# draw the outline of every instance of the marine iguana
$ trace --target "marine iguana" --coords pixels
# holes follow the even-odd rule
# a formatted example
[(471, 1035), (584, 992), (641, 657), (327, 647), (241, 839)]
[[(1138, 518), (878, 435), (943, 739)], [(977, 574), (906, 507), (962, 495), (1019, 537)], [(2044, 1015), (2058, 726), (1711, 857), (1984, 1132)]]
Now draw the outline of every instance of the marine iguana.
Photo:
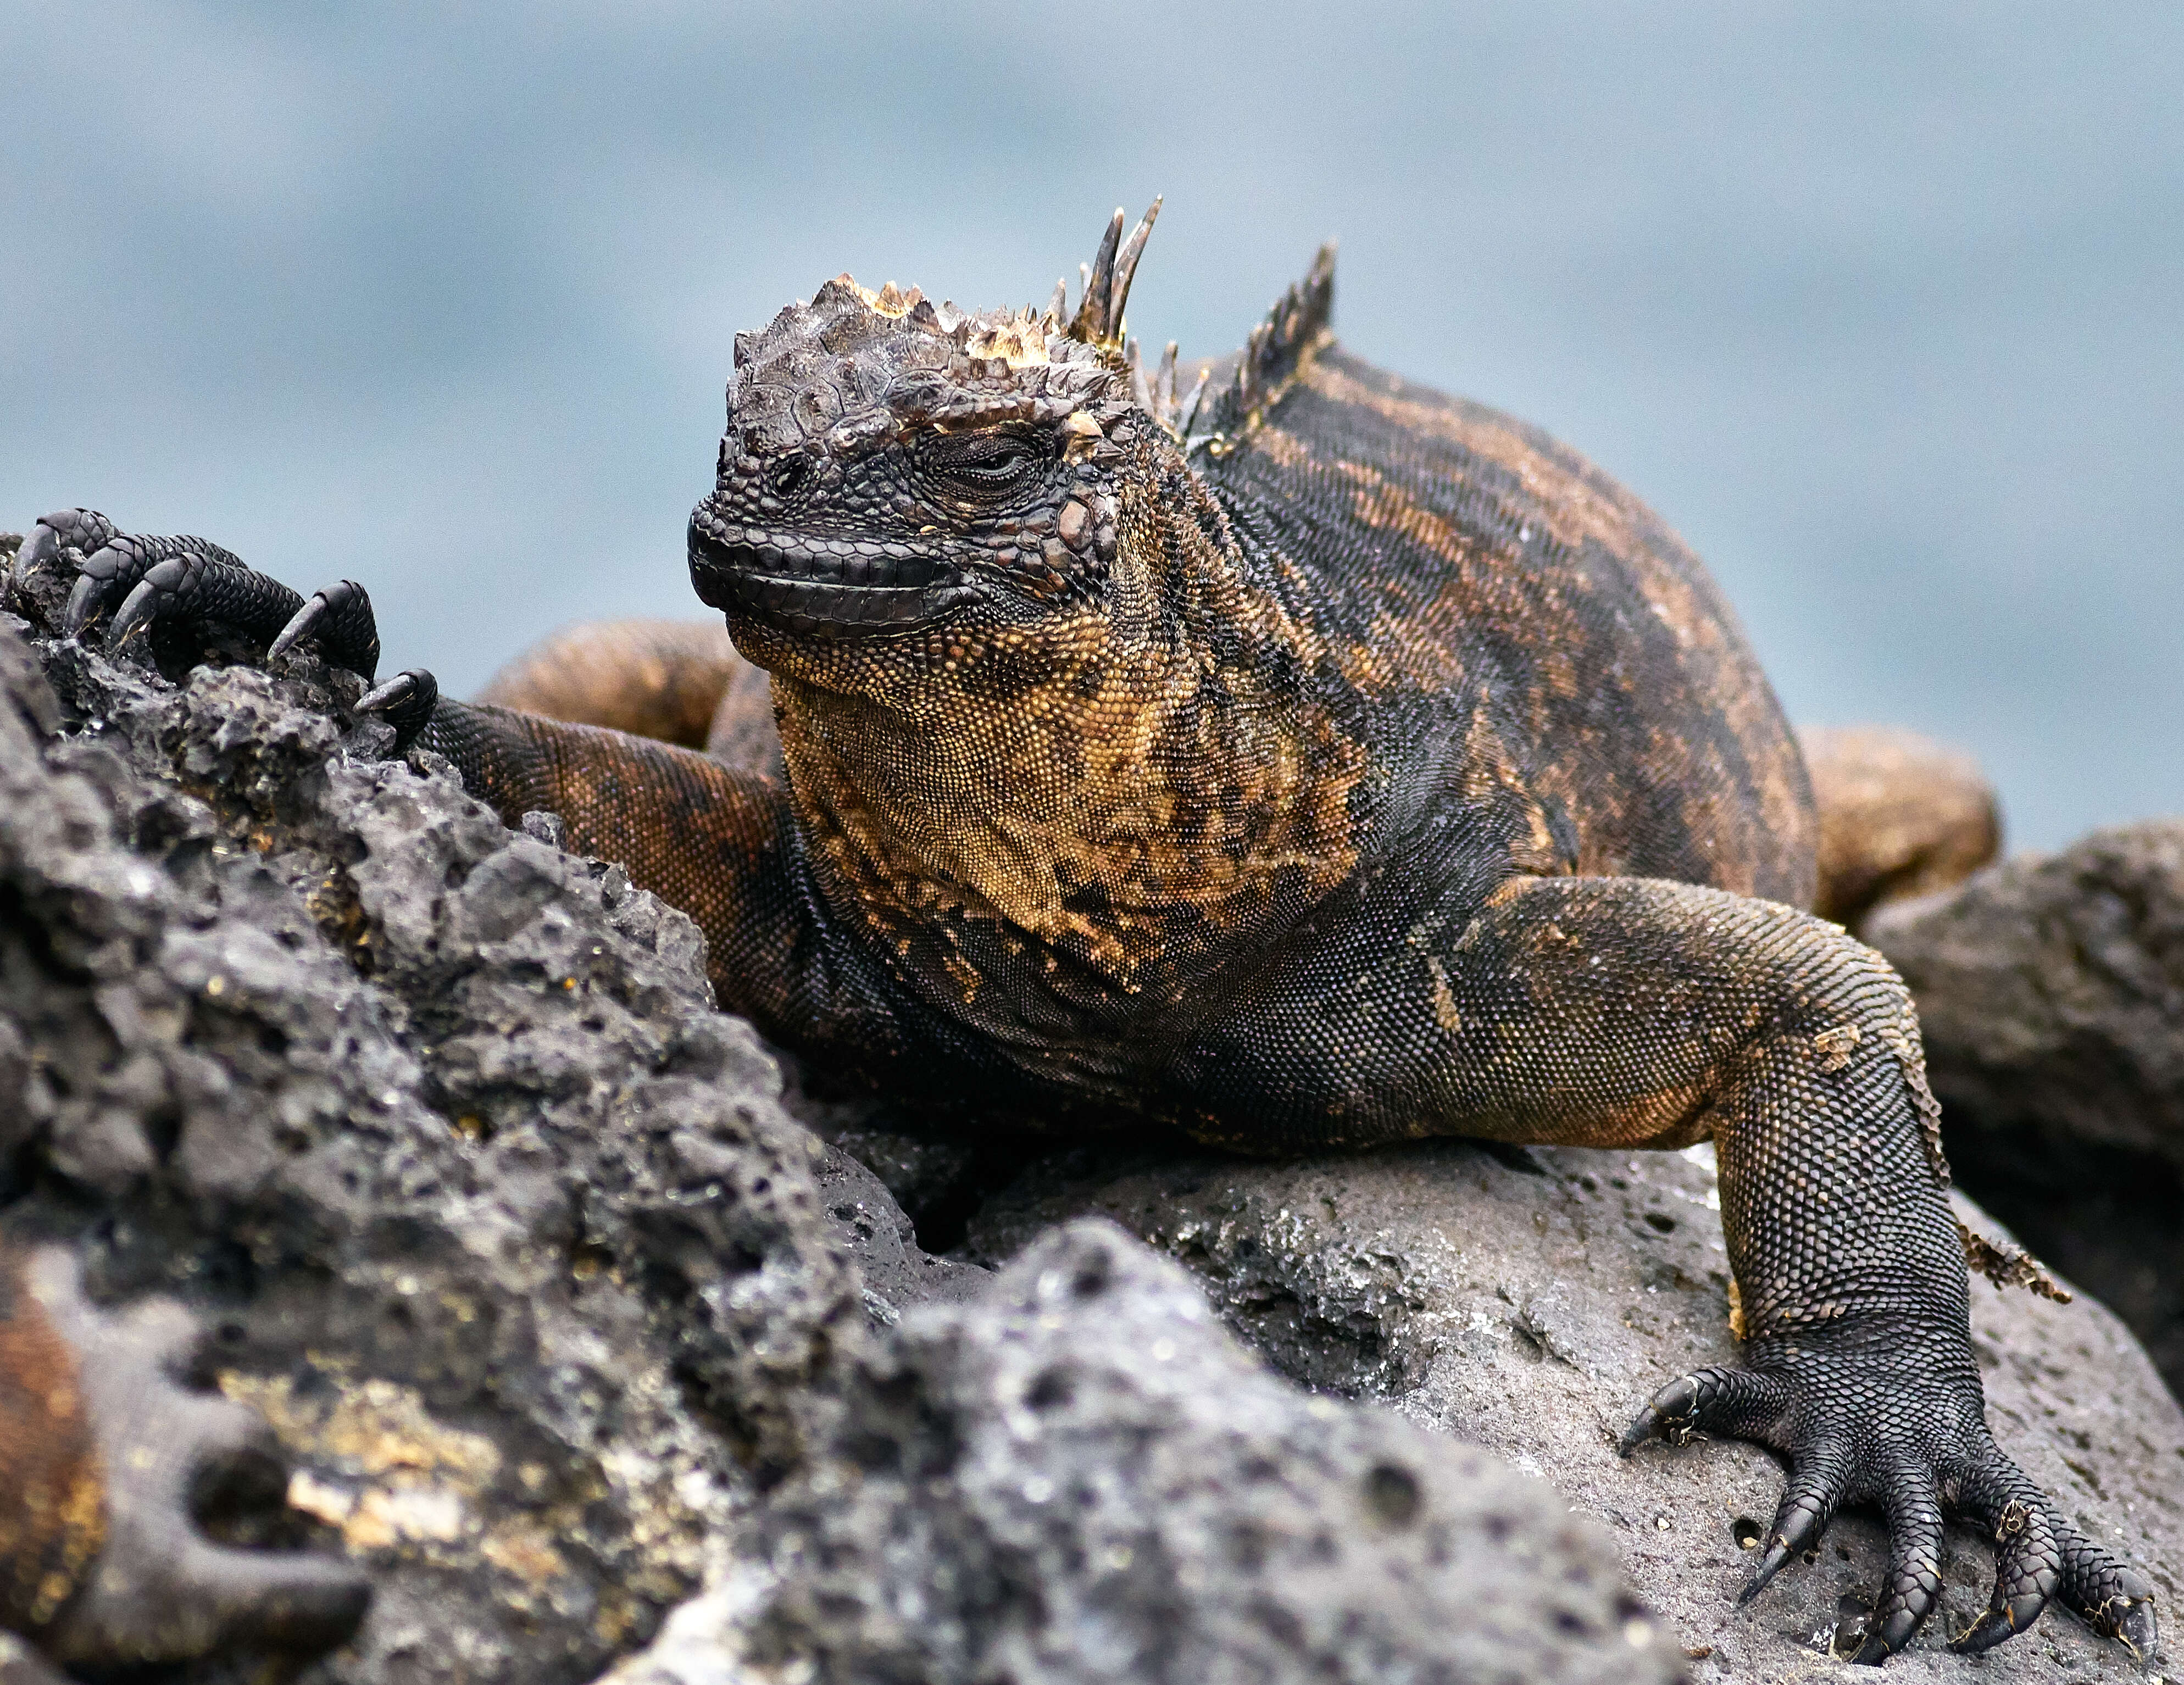
[[(1999, 1559), (1991, 1607), (1955, 1647), (1981, 1651), (2030, 1624), (2052, 1596), (2142, 1654), (2156, 1643), (2149, 1583), (2079, 1532), (1992, 1442), (1969, 1333), (1966, 1258), (2036, 1282), (2037, 1271), (1958, 1234), (1911, 999), (1881, 958), (1805, 909), (1900, 870), (1831, 836), (1830, 883), (1816, 879), (1819, 826), (1807, 765), (1741, 630), (1696, 558), (1633, 495), (1535, 428), (1369, 366), (1333, 338), (1331, 248), (1231, 358), (1186, 368), (1172, 344), (1149, 372), (1123, 312), (1156, 205), (1126, 242), (1119, 210), (1069, 302), (981, 313), (841, 276), (737, 342), (715, 485), (689, 520), (689, 573), (741, 655), (656, 625), (588, 631), (502, 681), (497, 705), (442, 701), (429, 673), (404, 672), (359, 703), (448, 760), (510, 822), (549, 809), (575, 849), (616, 859), (705, 930), (718, 998), (779, 1041), (905, 1093), (1083, 1121), (1128, 1114), (1245, 1153), (1300, 1152), (1442, 1134), (1635, 1148), (1715, 1142), (1744, 1367), (1702, 1369), (1657, 1391), (1622, 1443), (1727, 1434), (1769, 1445), (1789, 1461), (1786, 1492), (1745, 1596), (1752, 1597), (1849, 1501), (1886, 1512), (1892, 1558), (1859, 1660), (1900, 1650), (1936, 1604), (1945, 1509), (1993, 1530)], [(155, 622), (219, 620), (376, 676), (378, 642), (366, 592), (346, 581), (308, 600), (200, 539), (134, 537), (81, 509), (45, 518), (20, 564), (75, 562), (70, 630), (109, 612), (114, 642)], [(1960, 804), (1936, 820), (1920, 859), (1966, 855)]]

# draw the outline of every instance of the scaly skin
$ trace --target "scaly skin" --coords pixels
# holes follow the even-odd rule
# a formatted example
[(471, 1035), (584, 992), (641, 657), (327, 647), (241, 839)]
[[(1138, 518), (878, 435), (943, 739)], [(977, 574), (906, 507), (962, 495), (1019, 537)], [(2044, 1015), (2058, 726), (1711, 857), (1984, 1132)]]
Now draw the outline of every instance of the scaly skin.
[(1814, 911), (1856, 929), (1864, 915), (1880, 903), (1930, 893), (1961, 881), (1998, 854), (2002, 823), (1994, 795), (1971, 758), (1904, 730), (1864, 727), (1805, 729), (1799, 737), (1819, 813), (1819, 892)]
[[(1819, 829), (1804, 763), (1741, 631), (1697, 559), (1631, 494), (1534, 429), (1368, 367), (1332, 340), (1330, 253), (1186, 402), (1172, 352), (1149, 378), (1121, 333), (1121, 306), (1144, 231), (1121, 249), (1117, 214), (1078, 308), (977, 315), (840, 278), (738, 344), (716, 487), (691, 518), (692, 580), (770, 684), (783, 776), (593, 727), (435, 699), (429, 676), (404, 675), (374, 695), (509, 818), (553, 809), (575, 848), (614, 858), (705, 926), (720, 999), (787, 1044), (912, 1094), (1053, 1116), (1138, 1113), (1240, 1151), (1297, 1152), (1440, 1134), (1629, 1148), (1715, 1141), (1747, 1365), (1686, 1376), (1659, 1391), (1626, 1440), (1733, 1433), (1777, 1449), (1791, 1479), (1754, 1591), (1849, 1501), (1886, 1512), (1893, 1556), (1862, 1660), (1900, 1650), (1935, 1604), (1944, 1508), (1990, 1525), (2002, 1539), (1992, 1610), (1962, 1642), (1981, 1649), (2031, 1621), (2051, 1595), (2143, 1652), (2155, 1636), (2147, 1582), (2083, 1538), (1993, 1445), (1968, 1333), (1966, 1275), (1910, 999), (1880, 957), (1810, 915)], [(571, 712), (638, 723), (611, 683)]]

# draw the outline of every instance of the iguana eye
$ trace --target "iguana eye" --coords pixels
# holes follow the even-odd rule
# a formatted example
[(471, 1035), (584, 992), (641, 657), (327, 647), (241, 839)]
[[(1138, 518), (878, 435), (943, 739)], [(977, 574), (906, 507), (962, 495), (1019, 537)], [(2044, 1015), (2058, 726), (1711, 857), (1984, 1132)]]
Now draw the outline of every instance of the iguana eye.
[(1036, 455), (1027, 441), (1008, 434), (964, 436), (940, 440), (934, 449), (932, 468), (943, 480), (967, 490), (989, 493), (1011, 486), (1033, 467)]
[(791, 497), (800, 488), (809, 476), (811, 467), (809, 459), (800, 454), (785, 456), (772, 468), (769, 476), (772, 489), (778, 496)]

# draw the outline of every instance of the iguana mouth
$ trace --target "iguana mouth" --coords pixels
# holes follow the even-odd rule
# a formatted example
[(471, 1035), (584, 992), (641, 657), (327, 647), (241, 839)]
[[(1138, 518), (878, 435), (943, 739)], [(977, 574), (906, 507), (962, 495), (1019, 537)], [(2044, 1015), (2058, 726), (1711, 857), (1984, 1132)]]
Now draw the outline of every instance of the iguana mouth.
[(767, 620), (794, 635), (831, 637), (897, 631), (928, 624), (950, 609), (983, 595), (951, 565), (921, 548), (898, 541), (817, 537), (708, 519), (694, 514), (688, 534), (688, 561), (694, 585), (699, 598), (717, 609)]

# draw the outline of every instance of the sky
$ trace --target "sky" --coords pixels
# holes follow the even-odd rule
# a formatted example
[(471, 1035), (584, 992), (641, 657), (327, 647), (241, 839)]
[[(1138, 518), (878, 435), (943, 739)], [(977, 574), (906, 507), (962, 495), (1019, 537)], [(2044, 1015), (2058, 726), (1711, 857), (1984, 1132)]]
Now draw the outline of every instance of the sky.
[(0, 7), (0, 529), (81, 503), (136, 531), (202, 533), (303, 589), (353, 576), (377, 604), (387, 668), (427, 665), (458, 695), (558, 624), (604, 614), (699, 614), (683, 569), (683, 523), (710, 484), (733, 338), (844, 270), (981, 306), (1040, 300), (1090, 252), (1111, 209), (1167, 197), (1130, 303), (1133, 330), (1197, 356), (1231, 349), (1325, 238), (1340, 237), (1337, 330), (1360, 355), (1543, 425), (1636, 491), (1688, 539), (1725, 586), (1795, 720), (1902, 723), (1972, 748), (2001, 787), (2014, 847), (2054, 848), (2092, 827), (2184, 808), (2184, 8), (2173, 5), (1514, 3), (1490, 5), (883, 4), (37, 4)]

